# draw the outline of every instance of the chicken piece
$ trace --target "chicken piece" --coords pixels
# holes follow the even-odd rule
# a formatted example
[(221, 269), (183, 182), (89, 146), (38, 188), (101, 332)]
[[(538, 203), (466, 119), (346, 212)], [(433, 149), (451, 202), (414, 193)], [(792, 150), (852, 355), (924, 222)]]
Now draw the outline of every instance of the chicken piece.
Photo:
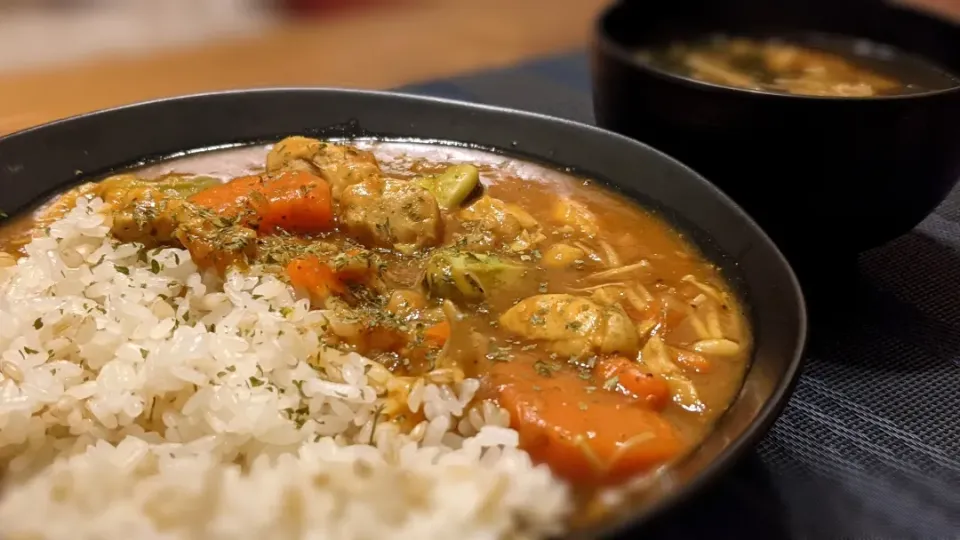
[(191, 202), (186, 199), (221, 183), (211, 177), (173, 175), (151, 180), (142, 179), (132, 174), (119, 174), (97, 183), (86, 183), (65, 193), (47, 207), (37, 222), (40, 227), (63, 217), (81, 197), (99, 197), (106, 203), (112, 218), (111, 232), (120, 241), (141, 243), (147, 246), (178, 244), (188, 249), (198, 266), (214, 266), (221, 271), (236, 263), (246, 263), (256, 252), (257, 233), (238, 219), (224, 216)]
[(399, 289), (392, 292), (385, 307), (387, 311), (404, 320), (408, 320), (416, 316), (417, 312), (427, 308), (427, 298), (420, 292), (416, 290), (406, 289)]
[(539, 224), (531, 215), (517, 205), (510, 204), (490, 196), (485, 195), (460, 212), (460, 217), (465, 221), (479, 222), (484, 228), (497, 234), (506, 240), (514, 239), (524, 230), (536, 229)]
[(148, 246), (178, 244), (189, 250), (194, 261), (201, 267), (213, 267), (222, 272), (228, 267), (237, 264), (244, 264), (256, 254), (257, 232), (235, 218), (226, 217), (182, 198), (179, 193), (172, 192), (157, 185), (115, 184), (105, 184), (100, 193), (114, 208), (111, 232), (118, 239), (124, 242), (138, 242)]
[(489, 196), (485, 195), (460, 212), (460, 217), (463, 222), (494, 236), (493, 240), (498, 240), (504, 243), (513, 251), (517, 252), (532, 248), (535, 244), (545, 238), (539, 231), (539, 223), (530, 214), (520, 207)]
[(635, 327), (624, 311), (618, 306), (602, 306), (589, 299), (566, 294), (545, 294), (525, 298), (500, 316), (499, 321), (502, 328), (528, 339), (548, 342), (546, 348), (559, 354), (580, 356), (593, 353), (620, 353), (626, 355), (635, 355), (639, 349), (639, 340)]
[(349, 146), (339, 145), (301, 136), (290, 136), (276, 143), (267, 156), (266, 165), (267, 173), (285, 169), (305, 170), (323, 177), (330, 185), (334, 200), (340, 200), (344, 190), (350, 186), (381, 176), (380, 168), (372, 153)]
[(543, 256), (543, 264), (550, 268), (566, 268), (576, 265), (578, 261), (583, 262), (586, 255), (581, 248), (562, 243), (558, 243), (547, 249)]
[(428, 190), (412, 182), (407, 181), (376, 178), (352, 185), (343, 191), (341, 202), (341, 222), (346, 231), (361, 243), (369, 247), (393, 248), (403, 253), (411, 253), (419, 248), (436, 245), (442, 240), (442, 220), (436, 199)]
[(37, 221), (37, 227), (42, 228), (61, 218), (76, 205), (77, 200), (84, 197), (100, 197), (108, 206), (114, 219), (113, 232), (120, 240), (143, 242), (149, 244), (169, 242), (173, 237), (175, 217), (184, 198), (217, 184), (218, 180), (208, 177), (196, 176), (168, 175), (157, 179), (147, 180), (132, 174), (119, 174), (95, 183), (85, 183), (61, 195), (44, 209)]
[(599, 233), (599, 228), (596, 217), (586, 206), (579, 202), (566, 198), (562, 198), (557, 201), (553, 211), (553, 219), (557, 222), (562, 224), (566, 227), (575, 232), (589, 236), (594, 236)]
[(193, 260), (198, 266), (215, 268), (222, 276), (228, 268), (237, 265), (244, 267), (257, 256), (257, 231), (236, 220), (226, 219), (185, 201), (177, 213), (179, 224), (175, 230), (175, 237), (190, 253)]
[(143, 179), (131, 174), (121, 174), (109, 177), (93, 185), (91, 194), (101, 198), (106, 203), (116, 208), (127, 206), (141, 199), (152, 198), (156, 200), (167, 199), (185, 199), (213, 187), (221, 184), (220, 180), (206, 176), (189, 176), (173, 174), (154, 179)]
[(184, 206), (185, 201), (177, 199), (167, 199), (159, 192), (152, 190), (145, 190), (139, 193), (139, 197), (120, 202), (124, 204), (114, 206), (112, 232), (115, 237), (123, 242), (140, 242), (147, 246), (154, 246), (171, 242), (175, 239), (175, 234), (182, 221), (190, 221), (190, 212)]
[(257, 232), (243, 224), (240, 220), (227, 218), (182, 199), (166, 199), (150, 191), (142, 191), (138, 198), (130, 199), (125, 206), (118, 208), (114, 213), (111, 231), (116, 238), (124, 242), (138, 242), (150, 247), (160, 245), (178, 244), (189, 250), (194, 261), (198, 266), (215, 268), (222, 273), (229, 267), (236, 264), (244, 265), (256, 256), (257, 244)]
[(75, 206), (78, 199), (87, 197), (91, 198), (98, 197), (108, 204), (115, 208), (126, 206), (128, 199), (128, 192), (139, 189), (145, 185), (144, 181), (131, 174), (122, 174), (109, 177), (100, 182), (88, 182), (80, 185), (60, 195), (43, 209), (37, 219), (37, 227), (41, 229), (62, 218)]
[(401, 350), (408, 341), (405, 321), (379, 308), (364, 307), (351, 307), (342, 297), (330, 296), (324, 301), (324, 315), (328, 324), (329, 338), (342, 344), (348, 344), (361, 354), (368, 355), (378, 352), (393, 352)]

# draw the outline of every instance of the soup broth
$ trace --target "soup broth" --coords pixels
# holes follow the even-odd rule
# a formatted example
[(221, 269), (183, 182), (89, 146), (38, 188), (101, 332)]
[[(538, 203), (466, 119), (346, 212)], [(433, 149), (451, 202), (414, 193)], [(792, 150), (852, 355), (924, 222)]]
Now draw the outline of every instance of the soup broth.
[(641, 51), (637, 58), (653, 67), (705, 82), (752, 90), (800, 95), (840, 97), (865, 97), (909, 94), (948, 89), (960, 84), (956, 78), (935, 66), (912, 56), (864, 41), (822, 37), (796, 41), (774, 38), (761, 39), (717, 35), (698, 40), (679, 41), (664, 47)]

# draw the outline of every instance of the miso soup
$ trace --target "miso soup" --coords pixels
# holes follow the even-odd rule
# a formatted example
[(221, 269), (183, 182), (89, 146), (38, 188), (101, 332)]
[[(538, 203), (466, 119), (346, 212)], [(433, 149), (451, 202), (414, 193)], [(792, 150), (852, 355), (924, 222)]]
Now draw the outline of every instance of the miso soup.
[(948, 89), (960, 85), (960, 79), (925, 60), (889, 47), (858, 39), (815, 36), (799, 39), (737, 37), (717, 34), (701, 39), (674, 42), (664, 46), (643, 50), (638, 55), (639, 59), (655, 68), (709, 83), (751, 90), (809, 96), (862, 97), (901, 95)]

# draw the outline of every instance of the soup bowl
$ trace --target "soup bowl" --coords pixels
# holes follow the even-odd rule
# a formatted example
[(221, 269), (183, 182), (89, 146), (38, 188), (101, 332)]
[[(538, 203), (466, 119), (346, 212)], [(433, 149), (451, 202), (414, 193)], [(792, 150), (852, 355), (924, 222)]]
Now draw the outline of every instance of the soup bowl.
[(756, 0), (686, 1), (662, 3), (621, 2), (610, 7), (597, 21), (592, 61), (595, 112), (599, 125), (644, 141), (680, 159), (718, 185), (762, 224), (801, 271), (822, 268), (825, 257), (847, 257), (885, 242), (913, 228), (941, 202), (960, 178), (960, 84), (942, 90), (876, 97), (823, 97), (770, 93), (710, 84), (654, 68), (637, 61), (637, 51), (678, 40), (698, 39), (710, 34), (781, 37), (820, 35), (824, 37), (852, 36), (925, 58), (953, 74), (960, 75), (960, 28), (947, 22), (875, 1), (823, 2), (765, 2)]
[(197, 149), (275, 140), (295, 132), (321, 138), (363, 138), (413, 140), (471, 146), (547, 164), (596, 179), (655, 212), (683, 232), (721, 267), (746, 306), (754, 335), (753, 355), (740, 392), (705, 441), (693, 452), (661, 474), (651, 476), (647, 485), (614, 509), (606, 519), (572, 530), (571, 536), (594, 537), (644, 523), (690, 497), (752, 447), (784, 406), (797, 376), (806, 336), (805, 303), (792, 270), (770, 239), (735, 203), (704, 179), (674, 159), (629, 138), (589, 126), (524, 112), (400, 94), (328, 89), (268, 89), (209, 94), (162, 100), (79, 116), (0, 138), (0, 187), (4, 209), (12, 215), (28, 211), (37, 201), (84, 178)]

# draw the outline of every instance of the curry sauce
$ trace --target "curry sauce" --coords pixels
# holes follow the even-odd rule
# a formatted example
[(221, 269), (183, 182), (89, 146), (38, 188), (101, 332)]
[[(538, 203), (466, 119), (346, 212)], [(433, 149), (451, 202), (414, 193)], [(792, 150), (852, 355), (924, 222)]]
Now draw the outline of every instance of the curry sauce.
[[(199, 266), (221, 274), (232, 268), (278, 275), (322, 312), (329, 323), (322, 338), (327, 346), (373, 358), (409, 384), (396, 386), (398, 400), (420, 379), (478, 377), (484, 382), (475, 406), (491, 399), (508, 411), (522, 447), (560, 476), (584, 488), (617, 483), (675, 460), (701, 441), (739, 389), (751, 351), (750, 331), (742, 309), (720, 272), (684, 236), (650, 212), (606, 188), (542, 166), (475, 150), (413, 143), (367, 142), (335, 143), (293, 136), (270, 146), (252, 146), (169, 161), (82, 185), (61, 195), (33, 214), (0, 229), (0, 248), (11, 265), (20, 246), (82, 197), (102, 197), (112, 215), (112, 234), (119, 240), (154, 247), (174, 244), (188, 249)], [(385, 410), (383, 421), (411, 426), (416, 420)]]

